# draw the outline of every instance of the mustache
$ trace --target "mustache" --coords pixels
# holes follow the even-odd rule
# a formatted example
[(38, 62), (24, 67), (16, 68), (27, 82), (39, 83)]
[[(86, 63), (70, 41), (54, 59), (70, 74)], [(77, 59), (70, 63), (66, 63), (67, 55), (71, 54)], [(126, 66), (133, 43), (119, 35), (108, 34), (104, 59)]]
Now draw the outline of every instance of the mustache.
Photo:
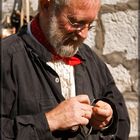
[(60, 37), (62, 37), (61, 45), (71, 45), (75, 44), (75, 45), (80, 43), (83, 42), (83, 39), (78, 38), (78, 35), (77, 37), (75, 32), (70, 32), (72, 33), (68, 33)]

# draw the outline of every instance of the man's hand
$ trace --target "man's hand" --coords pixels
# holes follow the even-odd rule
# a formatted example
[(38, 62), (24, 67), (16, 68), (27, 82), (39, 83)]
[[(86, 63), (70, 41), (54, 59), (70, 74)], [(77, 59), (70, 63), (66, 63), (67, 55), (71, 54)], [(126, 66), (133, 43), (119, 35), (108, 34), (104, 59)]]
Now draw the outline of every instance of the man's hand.
[(98, 130), (99, 129), (103, 129), (105, 127), (109, 124), (113, 114), (113, 111), (110, 105), (109, 104), (105, 102), (100, 100), (101, 101), (98, 101), (95, 105), (94, 107), (93, 105), (92, 111), (93, 109), (92, 120), (91, 118), (90, 123), (93, 127), (93, 128)]
[(90, 105), (90, 101), (88, 96), (86, 95), (80, 95), (69, 99), (62, 102), (55, 108), (49, 112), (48, 112), (45, 114), (49, 124), (50, 128), (51, 131), (60, 130), (72, 129), (74, 125), (75, 126), (82, 125), (86, 125), (88, 124), (90, 119), (91, 119), (92, 113), (92, 106)]

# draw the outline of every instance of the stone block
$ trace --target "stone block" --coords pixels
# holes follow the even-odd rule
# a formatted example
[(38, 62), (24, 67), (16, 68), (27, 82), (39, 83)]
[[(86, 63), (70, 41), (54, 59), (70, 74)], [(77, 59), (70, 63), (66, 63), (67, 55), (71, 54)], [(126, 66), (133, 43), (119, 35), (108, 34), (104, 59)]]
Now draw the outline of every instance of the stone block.
[(131, 124), (130, 135), (130, 137), (137, 137), (139, 135), (138, 128), (139, 128), (138, 124), (139, 120), (138, 115), (139, 111), (138, 113), (139, 107), (138, 101), (126, 101), (126, 105), (128, 110), (129, 115)]
[(127, 59), (133, 59), (138, 58), (138, 11), (133, 11), (129, 10), (124, 12), (122, 11), (120, 11), (116, 13), (110, 13), (102, 14), (102, 18), (101, 16), (102, 21), (105, 31), (105, 42), (103, 52), (104, 55), (107, 54), (111, 53), (115, 51), (122, 52), (124, 52)]
[(116, 67), (112, 68), (114, 67), (110, 67), (112, 66), (108, 64), (107, 65), (111, 73), (112, 74), (118, 88), (122, 93), (126, 91), (129, 91), (130, 93), (131, 89), (131, 85), (132, 85), (131, 81), (131, 77), (129, 71), (122, 66), (121, 64)]
[(102, 4), (107, 4), (116, 5), (118, 3), (125, 3), (129, 1), (130, 0), (102, 0), (101, 3)]

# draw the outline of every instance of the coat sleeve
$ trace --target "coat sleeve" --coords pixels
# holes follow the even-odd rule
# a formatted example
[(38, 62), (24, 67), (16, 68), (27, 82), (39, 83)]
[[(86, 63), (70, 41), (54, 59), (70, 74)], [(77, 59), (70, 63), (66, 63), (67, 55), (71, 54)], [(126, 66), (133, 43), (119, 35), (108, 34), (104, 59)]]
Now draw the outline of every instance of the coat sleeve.
[(49, 132), (49, 128), (45, 122), (45, 115), (41, 113), (39, 114), (34, 115), (30, 115), (16, 116), (15, 118), (11, 119), (11, 118), (7, 116), (7, 117), (2, 115), (1, 118), (1, 139), (4, 140), (37, 140), (42, 140), (51, 139), (53, 140), (53, 138), (50, 131)]
[[(1, 53), (1, 79), (1, 100), (0, 104), (1, 104), (0, 118), (1, 123), (0, 127), (1, 139), (4, 140), (44, 140), (49, 139), (53, 140), (54, 139), (48, 125), (48, 123), (44, 113), (43, 112), (31, 114), (24, 115), (26, 114), (20, 115), (19, 115), (17, 107), (18, 105), (18, 81), (15, 80), (15, 75), (14, 70), (12, 66), (12, 59), (11, 50), (8, 50), (6, 45), (4, 45), (2, 50)], [(8, 45), (11, 47), (13, 46)], [(16, 103), (17, 105), (17, 106), (15, 105)]]
[(109, 70), (105, 64), (105, 77), (104, 81), (106, 81), (105, 88), (102, 95), (103, 98), (101, 99), (107, 102), (112, 106), (113, 112), (113, 116), (112, 125), (109, 126), (107, 130), (106, 128), (102, 133), (105, 135), (113, 130), (114, 127), (116, 127), (116, 131), (114, 137), (116, 138), (114, 139), (124, 140), (128, 140), (130, 129), (130, 121), (127, 109), (125, 102), (125, 101), (122, 95), (116, 86), (116, 85), (112, 76)]
[(90, 63), (87, 63), (88, 70), (90, 71), (90, 76), (94, 84), (93, 84), (94, 90), (94, 94), (96, 99), (99, 100), (104, 100), (104, 101), (109, 103), (111, 106), (113, 110), (113, 118), (112, 122), (107, 129), (103, 129), (105, 130), (99, 132), (102, 140), (109, 140), (113, 138), (117, 140), (128, 140), (130, 129), (130, 121), (124, 98), (118, 89), (112, 76), (106, 64), (96, 55), (94, 51), (90, 51), (90, 48), (89, 50), (87, 45), (85, 48), (86, 50), (86, 54), (87, 60), (93, 60), (91, 61), (87, 61)]

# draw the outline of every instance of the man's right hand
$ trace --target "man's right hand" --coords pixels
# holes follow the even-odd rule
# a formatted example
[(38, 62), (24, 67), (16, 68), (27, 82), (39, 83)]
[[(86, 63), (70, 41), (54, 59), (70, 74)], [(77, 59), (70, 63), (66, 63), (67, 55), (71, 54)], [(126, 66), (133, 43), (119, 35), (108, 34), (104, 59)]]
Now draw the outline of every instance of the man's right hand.
[(71, 98), (62, 102), (57, 106), (49, 112), (45, 113), (46, 117), (48, 121), (49, 125), (51, 131), (60, 130), (64, 130), (71, 129), (73, 126), (86, 125), (89, 123), (89, 119), (91, 118), (92, 114), (92, 106), (90, 105), (90, 101), (88, 96), (86, 95), (79, 95), (75, 97), (73, 97)]

